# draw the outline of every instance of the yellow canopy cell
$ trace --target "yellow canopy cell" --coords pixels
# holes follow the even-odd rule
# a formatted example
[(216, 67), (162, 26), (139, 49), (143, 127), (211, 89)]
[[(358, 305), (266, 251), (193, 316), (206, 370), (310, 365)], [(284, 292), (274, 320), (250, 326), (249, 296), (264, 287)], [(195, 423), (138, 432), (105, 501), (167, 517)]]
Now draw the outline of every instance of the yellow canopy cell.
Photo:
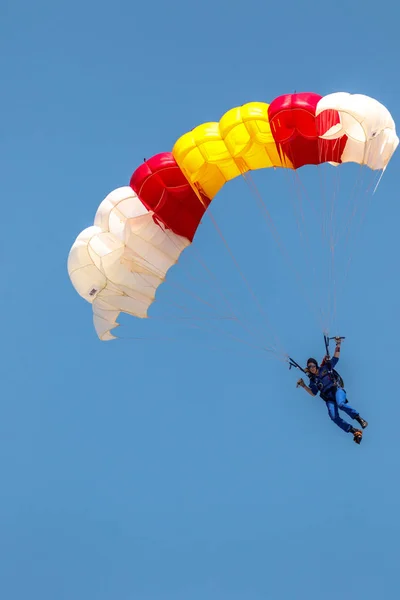
[(268, 117), (268, 103), (253, 102), (232, 109), (223, 115), (219, 123), (213, 122), (202, 124), (179, 138), (175, 144), (172, 153), (177, 163), (194, 188), (201, 191), (207, 196), (212, 199), (226, 182), (250, 170), (273, 167), (292, 166), (287, 164), (287, 159), (283, 164), (277, 149), (271, 130)]

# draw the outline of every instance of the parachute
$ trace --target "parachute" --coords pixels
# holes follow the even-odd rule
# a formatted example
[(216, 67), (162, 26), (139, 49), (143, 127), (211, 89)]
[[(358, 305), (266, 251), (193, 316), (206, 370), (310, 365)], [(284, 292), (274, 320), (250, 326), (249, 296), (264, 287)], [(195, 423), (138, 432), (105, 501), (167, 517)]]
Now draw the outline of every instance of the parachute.
[(189, 240), (166, 230), (162, 222), (158, 223), (153, 212), (148, 211), (130, 187), (122, 187), (109, 194), (99, 206), (92, 226), (80, 233), (70, 251), (68, 262), (68, 268), (72, 283), (79, 294), (93, 306), (93, 316), (95, 329), (100, 339), (104, 341), (116, 338), (109, 332), (117, 326), (116, 319), (121, 311), (145, 319), (149, 307), (154, 300), (156, 288), (164, 281), (166, 273), (171, 266), (176, 263), (183, 249), (190, 244)]
[(94, 326), (99, 338), (104, 341), (114, 339), (112, 330), (118, 326), (117, 318), (121, 312), (145, 319), (159, 286), (164, 282), (169, 269), (178, 262), (182, 252), (192, 244), (200, 223), (211, 202), (226, 182), (254, 170), (272, 168), (296, 170), (304, 166), (326, 163), (336, 167), (349, 162), (357, 163), (375, 171), (385, 170), (399, 142), (394, 122), (387, 108), (376, 100), (364, 95), (339, 92), (323, 96), (313, 93), (296, 93), (279, 96), (270, 103), (251, 102), (227, 111), (218, 122), (203, 123), (179, 138), (170, 152), (160, 153), (147, 160), (133, 172), (128, 186), (120, 187), (109, 194), (98, 207), (93, 225), (80, 233), (71, 248), (68, 259), (68, 271), (72, 284), (80, 296), (92, 304)]

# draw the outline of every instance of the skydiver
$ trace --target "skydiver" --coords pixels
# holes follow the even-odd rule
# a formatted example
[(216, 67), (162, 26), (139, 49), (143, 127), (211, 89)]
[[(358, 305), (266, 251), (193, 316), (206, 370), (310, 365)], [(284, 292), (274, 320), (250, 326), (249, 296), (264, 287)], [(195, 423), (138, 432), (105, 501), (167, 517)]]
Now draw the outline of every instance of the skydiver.
[(331, 358), (325, 356), (320, 367), (314, 358), (308, 358), (306, 372), (310, 380), (310, 386), (308, 387), (302, 378), (298, 380), (297, 387), (302, 387), (312, 396), (319, 394), (326, 403), (329, 415), (334, 423), (347, 433), (352, 433), (354, 441), (360, 445), (362, 438), (362, 431), (353, 427), (339, 416), (339, 409), (349, 415), (352, 419), (357, 421), (364, 430), (369, 424), (361, 417), (357, 410), (349, 405), (346, 396), (346, 392), (340, 384), (333, 370), (339, 359), (340, 353), (341, 339), (336, 337), (336, 346), (334, 356)]

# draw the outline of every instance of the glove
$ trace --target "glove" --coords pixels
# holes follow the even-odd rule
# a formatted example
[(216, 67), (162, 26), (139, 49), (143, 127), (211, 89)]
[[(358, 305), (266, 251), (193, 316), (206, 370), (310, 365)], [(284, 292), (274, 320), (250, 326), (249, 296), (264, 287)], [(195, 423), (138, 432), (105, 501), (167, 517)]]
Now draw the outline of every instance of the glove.
[(297, 382), (296, 388), (297, 387), (303, 387), (303, 388), (305, 387), (305, 383), (303, 379), (301, 377)]

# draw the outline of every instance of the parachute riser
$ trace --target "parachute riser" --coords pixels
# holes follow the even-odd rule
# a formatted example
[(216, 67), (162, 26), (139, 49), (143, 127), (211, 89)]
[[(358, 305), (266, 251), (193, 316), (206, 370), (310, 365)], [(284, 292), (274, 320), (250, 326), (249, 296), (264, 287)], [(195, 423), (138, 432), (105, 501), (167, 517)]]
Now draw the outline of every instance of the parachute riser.
[(300, 370), (304, 373), (307, 374), (307, 371), (300, 366), (295, 360), (290, 357), (288, 357), (289, 366), (289, 370), (291, 370), (291, 368), (296, 368)]
[(329, 344), (330, 340), (334, 340), (333, 339), (337, 341), (345, 339), (345, 336), (335, 336), (329, 337), (328, 335), (324, 334), (324, 340), (326, 351), (326, 356), (328, 360), (330, 359), (329, 346)]

